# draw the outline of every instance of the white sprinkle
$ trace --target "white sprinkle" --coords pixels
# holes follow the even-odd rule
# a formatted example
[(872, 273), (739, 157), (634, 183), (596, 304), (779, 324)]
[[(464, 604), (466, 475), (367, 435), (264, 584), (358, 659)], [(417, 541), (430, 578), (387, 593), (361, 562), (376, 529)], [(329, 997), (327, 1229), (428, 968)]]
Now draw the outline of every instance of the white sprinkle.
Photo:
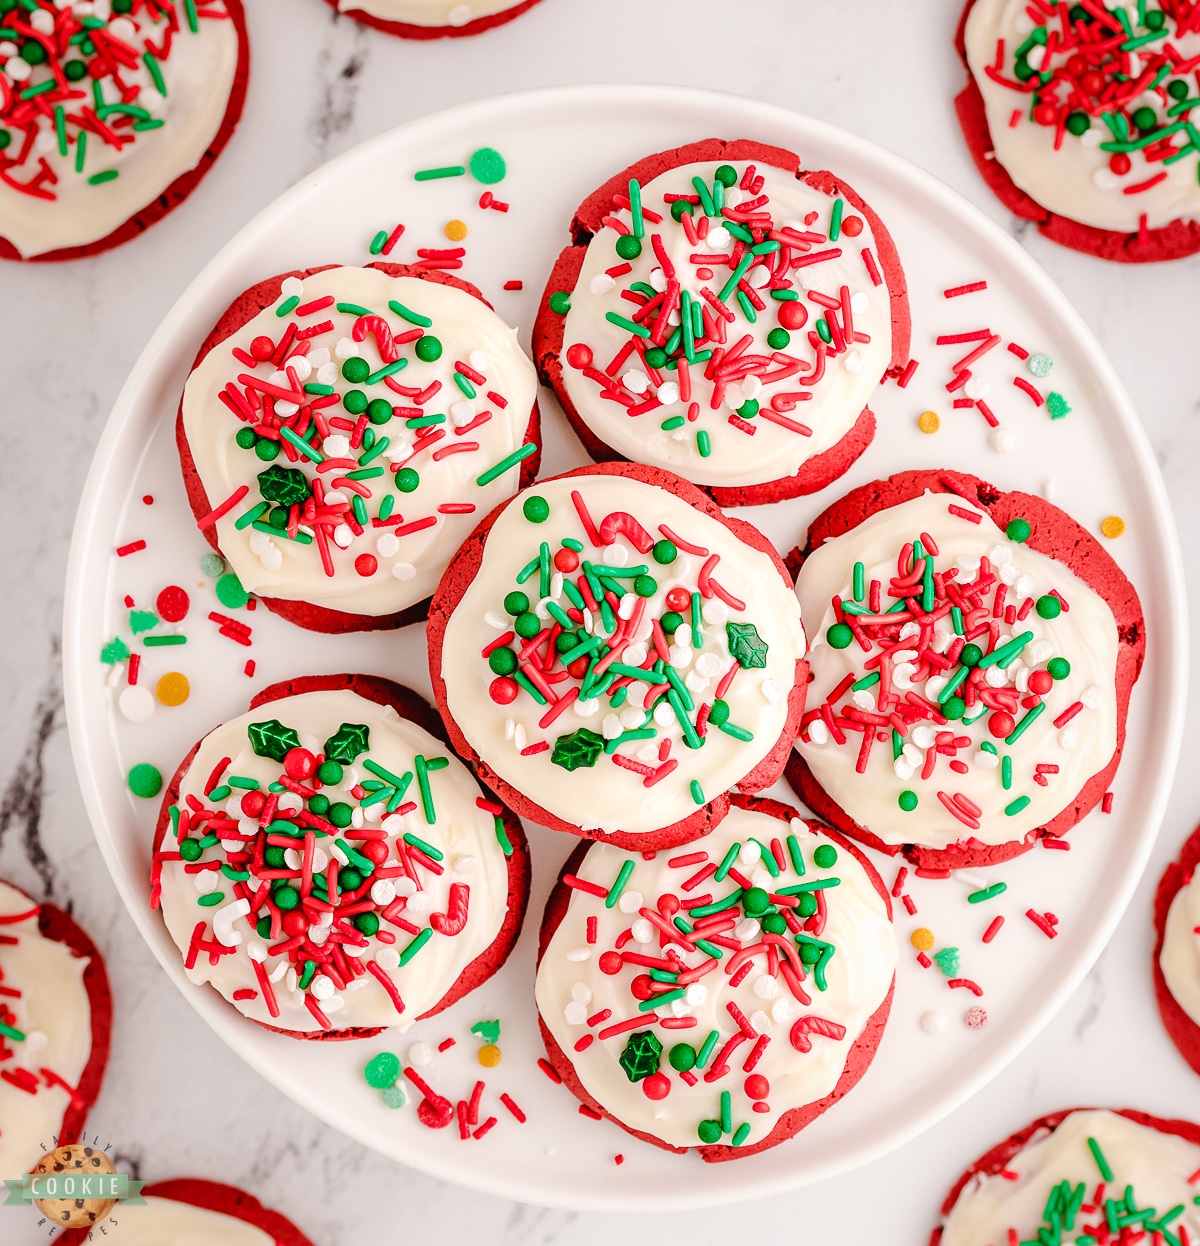
[(778, 980), (775, 976), (764, 973), (757, 978), (753, 985), (753, 992), (756, 997), (765, 1000), (774, 998), (779, 991)]
[(853, 313), (860, 314), (866, 311), (870, 305), (870, 296), (866, 292), (860, 291), (852, 295), (851, 300), (851, 309)]
[(514, 728), (513, 739), (514, 745), (518, 752), (522, 752), (528, 743), (526, 730), (523, 724), (517, 723)]
[(470, 5), (466, 4), (460, 4), (451, 9), (447, 15), (447, 23), (452, 27), (461, 27), (467, 25), (472, 19), (472, 11)]
[(1068, 725), (1061, 730), (1059, 734), (1058, 740), (1060, 747), (1067, 751), (1073, 749), (1078, 745), (1079, 739), (1078, 729), (1071, 725)]
[(150, 718), (155, 710), (155, 699), (148, 689), (139, 684), (125, 687), (119, 695), (118, 706), (123, 716), (131, 722), (140, 723)]
[(571, 996), (573, 1000), (587, 1005), (591, 1002), (592, 996), (592, 992), (590, 986), (582, 980), (575, 982), (572, 986)]
[(1090, 685), (1079, 696), (1080, 701), (1089, 709), (1098, 709), (1103, 702), (1104, 696), (1102, 689), (1096, 685)]
[(622, 375), (621, 379), (622, 383), (631, 393), (640, 395), (646, 393), (650, 387), (650, 379), (644, 372), (638, 369), (631, 369)]
[(620, 567), (627, 565), (629, 558), (629, 552), (624, 544), (614, 542), (603, 550), (602, 560), (606, 565)]
[(759, 1034), (769, 1033), (771, 1028), (771, 1019), (765, 1011), (757, 1010), (750, 1015), (749, 1019), (751, 1027)]
[(395, 555), (399, 548), (399, 540), (393, 533), (386, 532), (378, 537), (376, 544), (377, 553), (384, 558), (389, 558)]
[(599, 296), (606, 294), (615, 288), (616, 283), (614, 278), (604, 272), (600, 272), (591, 279), (589, 287), (592, 294)]
[(423, 1042), (417, 1042), (410, 1046), (407, 1053), (407, 1061), (411, 1066), (422, 1067), (430, 1065), (433, 1059), (433, 1054), (431, 1048)]
[(591, 718), (600, 710), (600, 703), (598, 699), (594, 698), (584, 699), (577, 701), (573, 707), (575, 714), (581, 718)]
[(396, 891), (394, 883), (389, 879), (379, 879), (373, 883), (370, 892), (371, 902), (384, 907), (389, 904), (395, 899)]
[(1097, 168), (1093, 174), (1093, 182), (1100, 190), (1113, 190), (1121, 186), (1121, 178), (1106, 164)]
[(707, 986), (700, 982), (693, 982), (686, 987), (684, 998), (685, 1002), (693, 1008), (702, 1006), (706, 1002), (708, 991)]
[(389, 972), (399, 968), (400, 953), (394, 946), (381, 946), (374, 953), (374, 962), (384, 970)]
[(310, 983), (309, 990), (313, 997), (319, 1001), (327, 1001), (336, 993), (336, 988), (332, 980), (324, 974), (316, 974)]
[[(585, 1024), (588, 1014), (588, 1007), (583, 1003), (572, 999), (563, 1010), (564, 1019), (568, 1025), (577, 1026)], [(567, 958), (570, 959), (570, 953)]]
[(745, 942), (760, 935), (760, 925), (752, 918), (742, 918), (734, 928), (734, 933), (739, 942)]
[(621, 895), (618, 901), (618, 909), (625, 914), (631, 914), (639, 912), (644, 903), (642, 894), (635, 890), (625, 890)]
[(678, 383), (671, 381), (666, 381), (658, 388), (657, 395), (660, 402), (664, 405), (671, 405), (679, 401), (680, 395), (680, 391)]
[(343, 361), (348, 358), (361, 356), (361, 349), (359, 344), (347, 337), (341, 337), (336, 344), (334, 352), (336, 359)]
[(576, 963), (580, 963), (585, 962), (591, 959), (592, 953), (591, 949), (587, 946), (580, 946), (567, 951), (566, 958), (569, 962)]
[(703, 620), (711, 625), (718, 626), (726, 622), (729, 616), (728, 608), (723, 601), (717, 598), (713, 598), (703, 604), (702, 609)]
[(812, 745), (819, 746), (827, 744), (830, 738), (827, 726), (823, 720), (814, 720), (809, 726), (809, 741)]
[(4, 71), (12, 81), (18, 83), (28, 80), (32, 73), (32, 67), (21, 56), (10, 56), (4, 66)]
[(852, 375), (857, 375), (862, 371), (864, 364), (863, 354), (857, 350), (851, 350), (844, 355), (842, 361), (842, 365), (847, 372)]
[(346, 523), (340, 523), (333, 529), (333, 541), (342, 549), (346, 549), (353, 543), (353, 532)]
[(433, 901), (429, 893), (424, 891), (416, 891), (407, 899), (406, 909), (410, 912), (420, 915), (428, 912), (432, 909)]
[(631, 931), (633, 939), (640, 944), (649, 944), (654, 938), (655, 930), (653, 925), (646, 918), (640, 918), (632, 923)]
[(201, 894), (209, 894), (216, 890), (220, 883), (218, 871), (206, 870), (193, 874), (193, 881), (196, 891)]
[(973, 757), (974, 764), (979, 768), (987, 770), (994, 769), (999, 766), (1000, 760), (997, 754), (984, 750), (980, 750), (975, 753)]
[(350, 446), (349, 438), (342, 434), (332, 434), (324, 439), (322, 448), (325, 455), (330, 458), (343, 458), (349, 456)]
[(935, 1034), (942, 1032), (946, 1025), (946, 1015), (939, 1011), (929, 1011), (922, 1015), (920, 1021), (921, 1027), (926, 1033)]
[(460, 428), (470, 423), (475, 417), (475, 411), (473, 406), (469, 401), (461, 400), (450, 405), (449, 415), (455, 428)]

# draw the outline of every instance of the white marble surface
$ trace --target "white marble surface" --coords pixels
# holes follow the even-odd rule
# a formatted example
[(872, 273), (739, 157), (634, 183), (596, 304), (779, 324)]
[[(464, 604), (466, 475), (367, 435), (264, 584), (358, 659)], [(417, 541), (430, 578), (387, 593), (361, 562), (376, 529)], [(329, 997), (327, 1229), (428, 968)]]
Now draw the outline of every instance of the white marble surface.
[[(900, 1153), (796, 1196), (680, 1217), (546, 1211), (444, 1186), (371, 1154), (295, 1107), (215, 1042), (161, 975), (112, 890), (84, 817), (64, 727), (58, 661), (63, 574), (75, 505), (94, 443), (127, 371), (160, 318), (210, 255), (262, 206), (325, 159), (386, 128), (452, 103), (521, 87), (594, 80), (678, 82), (754, 95), (839, 123), (911, 158), (961, 191), (1016, 234), (1066, 291), (1107, 348), (1145, 419), (1181, 529), (1192, 591), (1200, 584), (1200, 551), (1194, 541), (1200, 501), (1189, 470), (1200, 455), (1200, 361), (1194, 293), (1200, 260), (1137, 269), (1106, 265), (1054, 247), (1010, 221), (980, 183), (959, 137), (950, 104), (962, 77), (950, 44), (958, 0), (926, 0), (918, 6), (871, 0), (838, 6), (806, 0), (757, 0), (752, 21), (727, 0), (609, 0), (599, 9), (580, 0), (546, 0), (517, 23), (479, 39), (424, 45), (395, 42), (337, 18), (318, 0), (253, 0), (250, 15), (255, 57), (246, 118), (216, 169), (187, 205), (131, 247), (71, 267), (0, 268), (5, 478), (0, 510), (6, 520), (5, 591), (0, 596), (0, 687), (7, 712), (0, 724), (0, 874), (73, 910), (105, 950), (119, 1003), (109, 1077), (91, 1122), (144, 1179), (193, 1174), (239, 1183), (295, 1219), (318, 1244), (342, 1246), (365, 1239), (591, 1246), (622, 1235), (684, 1234), (715, 1243), (752, 1225), (756, 1233), (802, 1229), (821, 1242), (922, 1244), (946, 1188), (969, 1159), (1038, 1112), (1085, 1101), (1200, 1117), (1200, 1087), (1159, 1028), (1149, 977), (1151, 895), (1158, 873), (1198, 818), (1200, 770), (1187, 760), (1200, 735), (1193, 697), (1181, 772), (1154, 861), (1113, 944), (1080, 990), (1038, 1040), (983, 1093)], [(19, 1212), (2, 1211), (0, 1238), (16, 1246), (45, 1239)]]

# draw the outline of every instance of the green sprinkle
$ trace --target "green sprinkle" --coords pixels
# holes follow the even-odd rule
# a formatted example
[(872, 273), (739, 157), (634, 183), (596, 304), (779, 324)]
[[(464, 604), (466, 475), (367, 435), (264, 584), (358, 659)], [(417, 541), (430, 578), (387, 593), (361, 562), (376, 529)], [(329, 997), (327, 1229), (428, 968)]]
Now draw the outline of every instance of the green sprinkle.
[(698, 780), (693, 779), (690, 784), (690, 793), (695, 804), (699, 806), (705, 804), (705, 796), (701, 785)]
[(500, 815), (494, 815), (494, 829), (497, 840), (501, 847), (503, 852), (506, 857), (511, 857), (513, 850), (513, 846), (507, 832), (503, 819)]
[(511, 678), (533, 698), (538, 705), (546, 705), (546, 699), (541, 693), (520, 670), (513, 672)]
[(640, 1002), (638, 1006), (639, 1011), (649, 1011), (670, 1003), (677, 999), (682, 999), (685, 994), (685, 990), (681, 988), (676, 990), (652, 996)]
[(404, 369), (409, 363), (408, 358), (399, 358), (393, 362), (385, 365), (376, 371), (369, 373), (364, 383), (368, 385), (374, 385), (382, 382), (385, 378), (393, 375)]
[(720, 1121), (722, 1133), (729, 1133), (732, 1127), (731, 1110), (731, 1097), (730, 1092), (726, 1090), (721, 1092), (720, 1105)]
[(423, 328), (430, 328), (433, 323), (432, 319), (414, 311), (394, 300), (390, 300), (388, 304), (389, 309), (398, 316), (408, 322)]
[(369, 252), (373, 255), (379, 255), (389, 236), (389, 231), (383, 229), (376, 234), (369, 245)]
[(14, 1041), (21, 1042), (25, 1041), (26, 1035), (19, 1030), (4, 1023), (0, 1023), (0, 1034)]
[(743, 896), (743, 890), (740, 886), (730, 895), (708, 905), (698, 907), (690, 910), (691, 917), (696, 918), (707, 916), (723, 911), (737, 905)]
[(242, 530), (248, 527), (261, 517), (269, 508), (269, 503), (262, 501), (241, 515), (235, 522), (235, 529)]
[(214, 891), (198, 897), (197, 902), (200, 906), (211, 907), (217, 905), (225, 898), (224, 893), (219, 891)]
[(324, 462), (325, 456), (306, 442), (291, 429), (284, 426), (279, 429), (280, 436), (291, 444), (298, 451), (313, 462), (318, 463)]
[(426, 927), (417, 934), (400, 955), (399, 962), (400, 967), (405, 966), (429, 940), (432, 936), (433, 932), (431, 927)]
[(93, 186), (103, 184), (119, 178), (119, 171), (114, 169), (110, 169), (94, 174), (88, 178), (88, 183)]
[(1046, 708), (1046, 702), (1041, 702), (1025, 714), (1021, 720), (1015, 727), (1011, 734), (1005, 738), (1005, 744), (1012, 745), (1025, 732), (1032, 723)]
[(789, 834), (786, 841), (787, 847), (793, 870), (798, 876), (804, 877), (806, 870), (803, 855), (797, 837), (793, 834)]
[(179, 634), (171, 634), (169, 635), (149, 635), (142, 638), (142, 643), (148, 647), (161, 647), (187, 644), (187, 637)]
[(1007, 889), (1007, 884), (1003, 882), (999, 882), (991, 886), (974, 892), (968, 895), (967, 899), (969, 903), (974, 904), (984, 902), (1004, 893)]
[(707, 431), (701, 429), (697, 434), (697, 449), (700, 456), (706, 458), (711, 455), (711, 446), (710, 437)]
[(844, 208), (844, 201), (839, 197), (834, 203), (831, 213), (831, 219), (828, 233), (829, 241), (834, 242), (838, 241), (840, 237), (842, 219)]
[(1011, 789), (1013, 776), (1012, 769), (1012, 760), (1010, 755), (1005, 755), (1001, 760), (1001, 776), (1003, 789), (1007, 791)]
[(743, 1122), (732, 1135), (731, 1141), (733, 1146), (740, 1146), (745, 1142), (751, 1130), (751, 1126), (749, 1122)]
[(994, 665), (998, 665), (1005, 669), (1018, 656), (1034, 637), (1034, 632), (1026, 631), (999, 648), (983, 656), (978, 663), (978, 668), (985, 669)]
[(652, 330), (642, 325), (631, 321), (615, 312), (607, 312), (605, 317), (608, 321), (630, 333), (642, 338), (649, 338)]
[(1108, 1183), (1113, 1181), (1114, 1175), (1102, 1150), (1095, 1138), (1089, 1136), (1087, 1140), (1088, 1146), (1104, 1181)]
[(477, 486), (485, 486), (536, 452), (538, 448), (535, 443), (526, 443), (495, 465), (482, 473), (476, 480)]
[(437, 820), (431, 791), (428, 778), (428, 768), (426, 760), (422, 755), (416, 755), (414, 761), (424, 817), (427, 824), (431, 825)]
[(1007, 816), (1014, 816), (1019, 813), (1031, 803), (1030, 797), (1024, 795), (1019, 797), (1006, 806), (1004, 811)]
[(622, 865), (618, 875), (605, 900), (605, 907), (611, 909), (615, 907), (633, 872), (635, 863), (632, 859), (627, 859)]
[(714, 1028), (708, 1035), (697, 1053), (696, 1061), (694, 1067), (703, 1069), (711, 1055), (719, 1039), (719, 1031)]
[(421, 182), (461, 176), (467, 172), (465, 166), (446, 166), (421, 170), (414, 173), (414, 180)]
[(873, 686), (880, 681), (881, 675), (877, 671), (871, 673), (855, 683), (851, 687), (851, 691), (859, 691), (867, 689)]
[(714, 876), (716, 882), (724, 881), (737, 858), (742, 846), (740, 842), (735, 842), (730, 846), (718, 867)]
[(406, 833), (404, 837), (405, 842), (438, 862), (444, 860), (444, 855), (440, 850), (414, 834)]

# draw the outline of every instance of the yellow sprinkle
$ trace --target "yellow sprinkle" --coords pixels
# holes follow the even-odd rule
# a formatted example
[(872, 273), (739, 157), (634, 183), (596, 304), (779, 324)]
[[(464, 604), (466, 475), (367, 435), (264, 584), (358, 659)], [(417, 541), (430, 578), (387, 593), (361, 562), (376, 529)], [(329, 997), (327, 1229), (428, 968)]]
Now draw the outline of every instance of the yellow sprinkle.
[(1104, 519), (1100, 526), (1102, 535), (1109, 539), (1115, 539), (1123, 535), (1126, 528), (1125, 522), (1120, 516), (1112, 515)]
[(918, 417), (918, 427), (923, 433), (930, 434), (937, 432), (940, 427), (940, 418), (936, 412), (932, 411), (925, 411)]
[(502, 1057), (499, 1047), (493, 1044), (486, 1044), (480, 1048), (478, 1055), (478, 1061), (483, 1067), (490, 1068), (496, 1067), (500, 1062)]
[(462, 220), (455, 219), (448, 222), (444, 228), (444, 233), (447, 239), (454, 241), (460, 241), (467, 237), (468, 229), (466, 225)]
[(928, 929), (923, 927), (914, 930), (911, 936), (911, 942), (913, 947), (919, 951), (928, 951), (934, 946), (935, 940), (933, 933)]
[(188, 700), (190, 693), (190, 686), (188, 678), (180, 672), (169, 672), (160, 678), (155, 688), (156, 696), (160, 703), (167, 706), (179, 706)]

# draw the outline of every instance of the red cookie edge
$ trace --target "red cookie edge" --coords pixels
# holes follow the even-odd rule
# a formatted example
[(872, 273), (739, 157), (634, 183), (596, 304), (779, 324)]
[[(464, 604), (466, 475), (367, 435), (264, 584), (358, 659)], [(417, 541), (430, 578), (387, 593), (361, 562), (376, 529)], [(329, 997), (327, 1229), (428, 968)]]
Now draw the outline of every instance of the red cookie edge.
[(477, 18), (462, 26), (426, 26), (381, 18), (359, 10), (338, 10), (338, 0), (325, 0), (335, 11), (361, 24), (388, 34), (406, 39), (427, 41), (442, 38), (459, 38), (473, 36), (510, 22), (533, 7), (539, 0), (525, 0), (509, 9)]
[(1193, 1071), (1200, 1074), (1200, 1029), (1175, 998), (1168, 987), (1161, 965), (1167, 919), (1171, 905), (1179, 891), (1189, 883), (1200, 861), (1200, 827), (1184, 843), (1178, 860), (1168, 865), (1156, 889), (1153, 916), (1155, 939), (1152, 968), (1154, 989), (1160, 1017), (1170, 1039)]

